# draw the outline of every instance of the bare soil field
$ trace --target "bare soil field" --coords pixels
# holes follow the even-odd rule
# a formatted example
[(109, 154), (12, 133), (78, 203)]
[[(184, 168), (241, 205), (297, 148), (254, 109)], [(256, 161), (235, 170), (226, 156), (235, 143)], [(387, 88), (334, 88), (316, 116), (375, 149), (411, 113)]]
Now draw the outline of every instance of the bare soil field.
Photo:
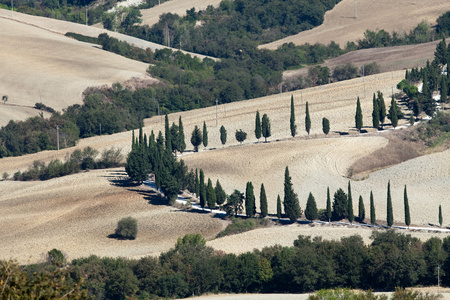
[(356, 41), (364, 36), (364, 32), (367, 30), (383, 29), (388, 32), (396, 31), (400, 33), (407, 32), (414, 28), (422, 21), (434, 25), (438, 17), (450, 9), (450, 2), (443, 0), (409, 0), (385, 1), (357, 0), (357, 17), (355, 20), (355, 1), (351, 0), (343, 0), (335, 6), (335, 8), (325, 14), (324, 20), (323, 24), (311, 30), (305, 31), (265, 45), (259, 46), (262, 48), (275, 49), (285, 43), (293, 43), (298, 45), (306, 43), (312, 44), (316, 43), (329, 44), (332, 40), (344, 47), (347, 41)]
[(189, 9), (194, 8), (197, 10), (195, 11), (204, 10), (210, 5), (216, 7), (220, 4), (221, 0), (172, 0), (168, 1), (149, 9), (143, 9), (141, 10), (143, 22), (141, 23), (151, 26), (155, 24), (159, 21), (159, 17), (164, 13), (169, 13), (176, 14), (180, 16), (186, 16), (186, 10), (191, 10)]

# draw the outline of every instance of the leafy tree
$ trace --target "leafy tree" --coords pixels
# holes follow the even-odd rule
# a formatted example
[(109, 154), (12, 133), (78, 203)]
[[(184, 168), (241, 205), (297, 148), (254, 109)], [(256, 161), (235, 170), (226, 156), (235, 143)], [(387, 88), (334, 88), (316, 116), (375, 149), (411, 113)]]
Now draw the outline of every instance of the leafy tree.
[(354, 65), (350, 63), (345, 64), (347, 65), (337, 66), (335, 67), (333, 71), (332, 77), (339, 81), (351, 79), (357, 77), (358, 72), (358, 68)]
[(4, 104), (8, 101), (9, 97), (7, 95), (3, 95), (2, 98), (3, 104)]
[(265, 142), (267, 142), (267, 138), (271, 136), (271, 129), (270, 120), (266, 113), (264, 114), (262, 118), (262, 134), (265, 139)]
[(241, 128), (240, 130), (236, 130), (235, 136), (236, 140), (242, 144), (242, 142), (246, 139), (247, 135), (247, 133), (243, 131), (242, 130)]
[(328, 119), (324, 117), (322, 120), (322, 128), (325, 135), (329, 135), (328, 134), (330, 130), (330, 123)]
[(318, 218), (318, 212), (316, 203), (314, 197), (310, 191), (308, 198), (305, 210), (305, 216), (308, 220), (312, 221)]
[(299, 204), (298, 195), (294, 192), (288, 167), (287, 166), (285, 170), (284, 193), (284, 207), (285, 213), (290, 220), (294, 221), (301, 217), (302, 213), (302, 211)]
[(261, 184), (260, 197), (260, 201), (261, 217), (264, 218), (268, 215), (268, 207), (266, 194), (264, 184)]
[(445, 37), (443, 37), (443, 39), (436, 47), (435, 54), (434, 52), (435, 57), (441, 66), (445, 66), (447, 63), (448, 59), (447, 46), (445, 41)]
[(307, 132), (309, 137), (310, 133), (311, 125), (311, 121), (309, 111), (309, 105), (307, 101), (306, 103), (305, 120), (305, 129)]
[(256, 112), (255, 123), (255, 136), (259, 142), (260, 137), (261, 139), (262, 131), (261, 120), (260, 116), (259, 111)]
[(247, 182), (246, 188), (245, 199), (245, 203), (246, 215), (249, 217), (254, 217), (256, 213), (256, 209), (254, 191), (253, 186), (251, 182)]
[(331, 203), (330, 192), (329, 187), (327, 187), (327, 202), (326, 215), (329, 223), (331, 221), (332, 213)]
[(216, 200), (216, 201), (219, 206), (223, 205), (225, 202), (227, 197), (226, 193), (223, 189), (219, 181), (220, 180), (217, 180), (215, 188)]
[(204, 147), (207, 147), (208, 145), (208, 134), (206, 124), (206, 123), (204, 120), (203, 127), (203, 136), (202, 140)]
[(359, 197), (359, 204), (358, 217), (360, 222), (364, 222), (365, 218), (365, 209), (363, 199), (361, 195)]
[(398, 124), (398, 120), (397, 107), (396, 103), (393, 96), (391, 100), (391, 105), (389, 111), (388, 117), (391, 121), (392, 125), (394, 128), (397, 127)]
[(377, 92), (377, 96), (379, 111), (379, 121), (382, 128), (384, 123), (386, 116), (386, 108), (383, 95), (382, 92), (378, 91)]
[(295, 111), (293, 95), (291, 95), (291, 100), (290, 117), (290, 126), (291, 136), (295, 138), (297, 126), (295, 123)]
[(410, 214), (408, 198), (407, 193), (406, 185), (405, 184), (404, 193), (404, 201), (405, 219), (405, 223), (408, 227), (409, 228), (411, 222), (410, 218)]
[(439, 221), (440, 227), (442, 227), (443, 219), (441, 205), (439, 205)]
[(199, 129), (197, 125), (195, 125), (195, 127), (192, 133), (191, 138), (191, 143), (194, 147), (194, 151), (197, 152), (198, 152), (198, 147), (202, 142), (202, 133), (200, 129)]
[(348, 206), (347, 196), (343, 190), (339, 189), (335, 192), (334, 196), (333, 207), (333, 212), (332, 216), (333, 220), (337, 220), (338, 221), (343, 219), (347, 217), (348, 216), (347, 212)]
[(208, 179), (208, 183), (206, 193), (206, 197), (208, 206), (210, 209), (214, 209), (216, 205), (216, 195), (211, 179)]
[(184, 130), (182, 122), (182, 119), (180, 115), (179, 119), (178, 130), (178, 149), (181, 153), (185, 151), (186, 147), (185, 139)]
[(277, 218), (280, 219), (282, 215), (282, 209), (280, 196), (278, 194), (277, 199)]
[(361, 132), (361, 128), (363, 127), (363, 118), (362, 113), (359, 96), (357, 98), (357, 104), (355, 118), (355, 126), (358, 130), (358, 132)]
[(375, 211), (374, 200), (372, 191), (371, 190), (370, 197), (370, 223), (373, 225), (377, 224), (376, 223), (376, 215)]
[(243, 209), (244, 194), (237, 190), (235, 190), (232, 194), (228, 196), (227, 200), (227, 204), (225, 206), (225, 212), (226, 210), (228, 216), (237, 216), (237, 215), (242, 213)]
[(390, 181), (388, 182), (387, 195), (387, 224), (390, 228), (393, 224), (393, 212), (391, 195), (390, 188)]
[(380, 125), (380, 121), (379, 119), (380, 115), (379, 112), (378, 101), (375, 95), (375, 93), (373, 93), (373, 104), (372, 121), (372, 126), (377, 129)]
[(348, 193), (347, 198), (348, 208), (347, 207), (348, 220), (351, 222), (349, 223), (353, 223), (354, 219), (353, 206), (352, 197), (350, 181), (348, 183)]
[(220, 138), (222, 145), (225, 145), (227, 140), (227, 132), (224, 126), (222, 125), (220, 128)]
[(199, 189), (200, 193), (200, 205), (202, 208), (202, 210), (205, 206), (206, 204), (206, 190), (204, 173), (202, 169), (200, 169)]
[(115, 233), (116, 236), (122, 239), (135, 239), (137, 235), (138, 231), (137, 223), (137, 219), (131, 217), (128, 217), (121, 219), (118, 223)]

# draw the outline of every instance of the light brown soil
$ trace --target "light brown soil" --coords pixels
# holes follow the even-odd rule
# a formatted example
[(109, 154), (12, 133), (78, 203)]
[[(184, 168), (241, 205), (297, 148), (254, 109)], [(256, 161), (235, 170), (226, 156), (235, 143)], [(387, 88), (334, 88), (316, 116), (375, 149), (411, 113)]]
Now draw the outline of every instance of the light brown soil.
[(357, 18), (355, 18), (354, 0), (343, 0), (335, 6), (335, 8), (325, 14), (324, 21), (322, 25), (313, 29), (261, 46), (260, 48), (275, 49), (285, 43), (293, 43), (298, 45), (306, 43), (312, 44), (316, 43), (329, 44), (332, 40), (344, 47), (347, 41), (356, 41), (364, 37), (364, 32), (367, 30), (383, 29), (391, 34), (394, 30), (400, 33), (408, 32), (414, 28), (422, 21), (424, 21), (430, 24), (435, 24), (437, 18), (445, 12), (450, 10), (450, 2), (443, 0), (409, 0), (387, 1), (357, 0)]

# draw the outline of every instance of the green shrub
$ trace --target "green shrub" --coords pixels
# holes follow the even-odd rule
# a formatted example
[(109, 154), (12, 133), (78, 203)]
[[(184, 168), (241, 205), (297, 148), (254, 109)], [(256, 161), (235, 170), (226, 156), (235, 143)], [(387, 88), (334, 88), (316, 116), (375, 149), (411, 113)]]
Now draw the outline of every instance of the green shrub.
[(115, 231), (115, 234), (118, 238), (123, 239), (135, 239), (137, 235), (138, 229), (137, 219), (131, 217), (127, 217), (122, 219), (118, 222), (118, 225)]
[(264, 227), (268, 226), (271, 221), (267, 219), (256, 219), (250, 218), (246, 219), (236, 218), (232, 220), (232, 224), (228, 225), (226, 229), (218, 234), (217, 238), (229, 235), (236, 234), (252, 230), (260, 227)]
[(66, 263), (67, 262), (65, 256), (60, 250), (56, 249), (51, 249), (53, 250), (48, 251), (48, 262), (52, 264), (53, 265), (60, 267), (64, 266)]

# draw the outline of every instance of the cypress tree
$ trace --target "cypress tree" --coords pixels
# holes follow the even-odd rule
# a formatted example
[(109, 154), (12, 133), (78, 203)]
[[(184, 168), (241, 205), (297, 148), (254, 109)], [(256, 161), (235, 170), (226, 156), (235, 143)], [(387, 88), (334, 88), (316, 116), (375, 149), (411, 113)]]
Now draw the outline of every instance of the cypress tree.
[(195, 193), (197, 198), (199, 198), (200, 194), (200, 186), (198, 173), (198, 169), (196, 169), (195, 174), (196, 175), (195, 178)]
[(439, 205), (439, 221), (440, 227), (442, 227), (443, 219), (441, 205)]
[(278, 195), (277, 200), (277, 218), (280, 219), (282, 215), (282, 209), (280, 195)]
[(310, 221), (312, 221), (318, 218), (318, 212), (317, 207), (314, 196), (313, 196), (311, 192), (310, 191), (308, 198), (305, 210), (305, 217)]
[(290, 220), (294, 221), (301, 217), (302, 213), (302, 211), (299, 204), (298, 196), (294, 191), (292, 185), (291, 178), (289, 174), (289, 170), (287, 166), (286, 167), (285, 171), (284, 192), (284, 207), (285, 213)]
[(206, 123), (204, 120), (203, 127), (203, 143), (204, 147), (207, 147), (208, 145), (208, 135)]
[(168, 115), (166, 113), (165, 118), (165, 147), (168, 152), (172, 152), (172, 141), (171, 134), (170, 130), (169, 123)]
[(246, 214), (248, 217), (252, 217), (256, 214), (255, 199), (253, 188), (253, 186), (251, 182), (247, 182), (245, 197), (245, 204)]
[(199, 182), (200, 198), (200, 205), (203, 209), (205, 207), (206, 201), (206, 189), (204, 179), (204, 173), (202, 169), (200, 169), (200, 178)]
[(373, 194), (371, 190), (370, 197), (370, 223), (373, 225), (377, 224), (376, 223), (376, 216), (374, 203)]
[(448, 84), (445, 76), (441, 76), (440, 92), (441, 100), (440, 98), (441, 104), (441, 109), (444, 110), (444, 106), (446, 102), (448, 95)]
[(255, 137), (257, 138), (258, 142), (261, 137), (262, 133), (261, 119), (260, 116), (259, 111), (256, 112), (255, 123)]
[(378, 129), (380, 124), (379, 117), (379, 111), (378, 102), (376, 98), (375, 93), (373, 93), (373, 104), (372, 121), (373, 127), (377, 129), (377, 127)]
[(329, 187), (327, 187), (327, 218), (329, 223), (331, 221), (332, 213), (331, 203), (330, 192)]
[(216, 198), (216, 203), (220, 206), (224, 204), (226, 200), (227, 196), (220, 183), (218, 179), (216, 182), (215, 190)]
[(264, 184), (261, 184), (260, 197), (260, 201), (261, 217), (263, 218), (267, 216), (268, 214), (268, 207), (266, 194)]
[(132, 134), (132, 148), (130, 149), (134, 150), (136, 148), (135, 133), (133, 129)]
[(325, 135), (329, 135), (328, 134), (330, 130), (330, 123), (328, 119), (324, 117), (322, 120), (322, 129)]
[(409, 228), (411, 222), (410, 218), (409, 201), (408, 203), (407, 189), (405, 184), (404, 191), (404, 201), (405, 219), (405, 223), (408, 228)]
[(357, 104), (355, 118), (355, 126), (358, 130), (358, 132), (360, 132), (362, 127), (363, 127), (363, 118), (362, 113), (359, 96), (357, 98)]
[(341, 220), (347, 217), (348, 217), (348, 211), (347, 213), (348, 207), (348, 201), (347, 196), (344, 191), (340, 188), (334, 193), (333, 209), (332, 218), (335, 220)]
[(386, 108), (383, 95), (382, 92), (378, 91), (377, 90), (377, 95), (379, 111), (379, 120), (381, 127), (383, 127), (386, 115)]
[(222, 125), (220, 128), (220, 138), (222, 145), (225, 145), (227, 140), (227, 132), (224, 126)]
[(348, 220), (351, 222), (349, 223), (353, 223), (354, 219), (353, 204), (352, 200), (351, 187), (350, 180), (348, 183), (348, 193), (347, 197), (348, 201), (347, 200), (348, 208), (347, 207)]
[(308, 136), (310, 135), (311, 123), (311, 121), (309, 113), (309, 106), (308, 102), (306, 102), (305, 123), (305, 128), (308, 134)]
[(388, 182), (387, 197), (387, 224), (390, 228), (393, 224), (393, 212), (391, 195), (390, 188), (390, 181)]
[(291, 95), (291, 101), (290, 118), (290, 126), (291, 136), (295, 138), (297, 126), (295, 123), (295, 111), (293, 95)]
[(265, 139), (265, 142), (267, 142), (267, 138), (271, 136), (271, 129), (270, 120), (267, 114), (264, 114), (262, 118), (262, 134)]
[(363, 199), (361, 195), (359, 197), (359, 206), (358, 217), (360, 222), (364, 222), (365, 218), (365, 209)]
[(211, 210), (215, 208), (216, 204), (216, 196), (215, 192), (211, 179), (208, 179), (208, 182), (206, 196), (208, 206)]
[(389, 110), (389, 114), (388, 118), (391, 120), (392, 125), (394, 128), (397, 127), (398, 123), (398, 115), (397, 108), (394, 97), (392, 97), (391, 100), (391, 105)]
[(179, 127), (178, 139), (179, 139), (178, 143), (179, 149), (178, 149), (181, 153), (185, 151), (186, 147), (185, 137), (184, 132), (183, 124), (182, 123), (182, 119), (180, 115), (179, 117), (179, 123), (178, 127)]
[(200, 129), (199, 129), (197, 125), (195, 125), (195, 127), (192, 133), (191, 138), (191, 143), (194, 147), (194, 151), (197, 152), (198, 152), (198, 147), (202, 142), (202, 133)]

